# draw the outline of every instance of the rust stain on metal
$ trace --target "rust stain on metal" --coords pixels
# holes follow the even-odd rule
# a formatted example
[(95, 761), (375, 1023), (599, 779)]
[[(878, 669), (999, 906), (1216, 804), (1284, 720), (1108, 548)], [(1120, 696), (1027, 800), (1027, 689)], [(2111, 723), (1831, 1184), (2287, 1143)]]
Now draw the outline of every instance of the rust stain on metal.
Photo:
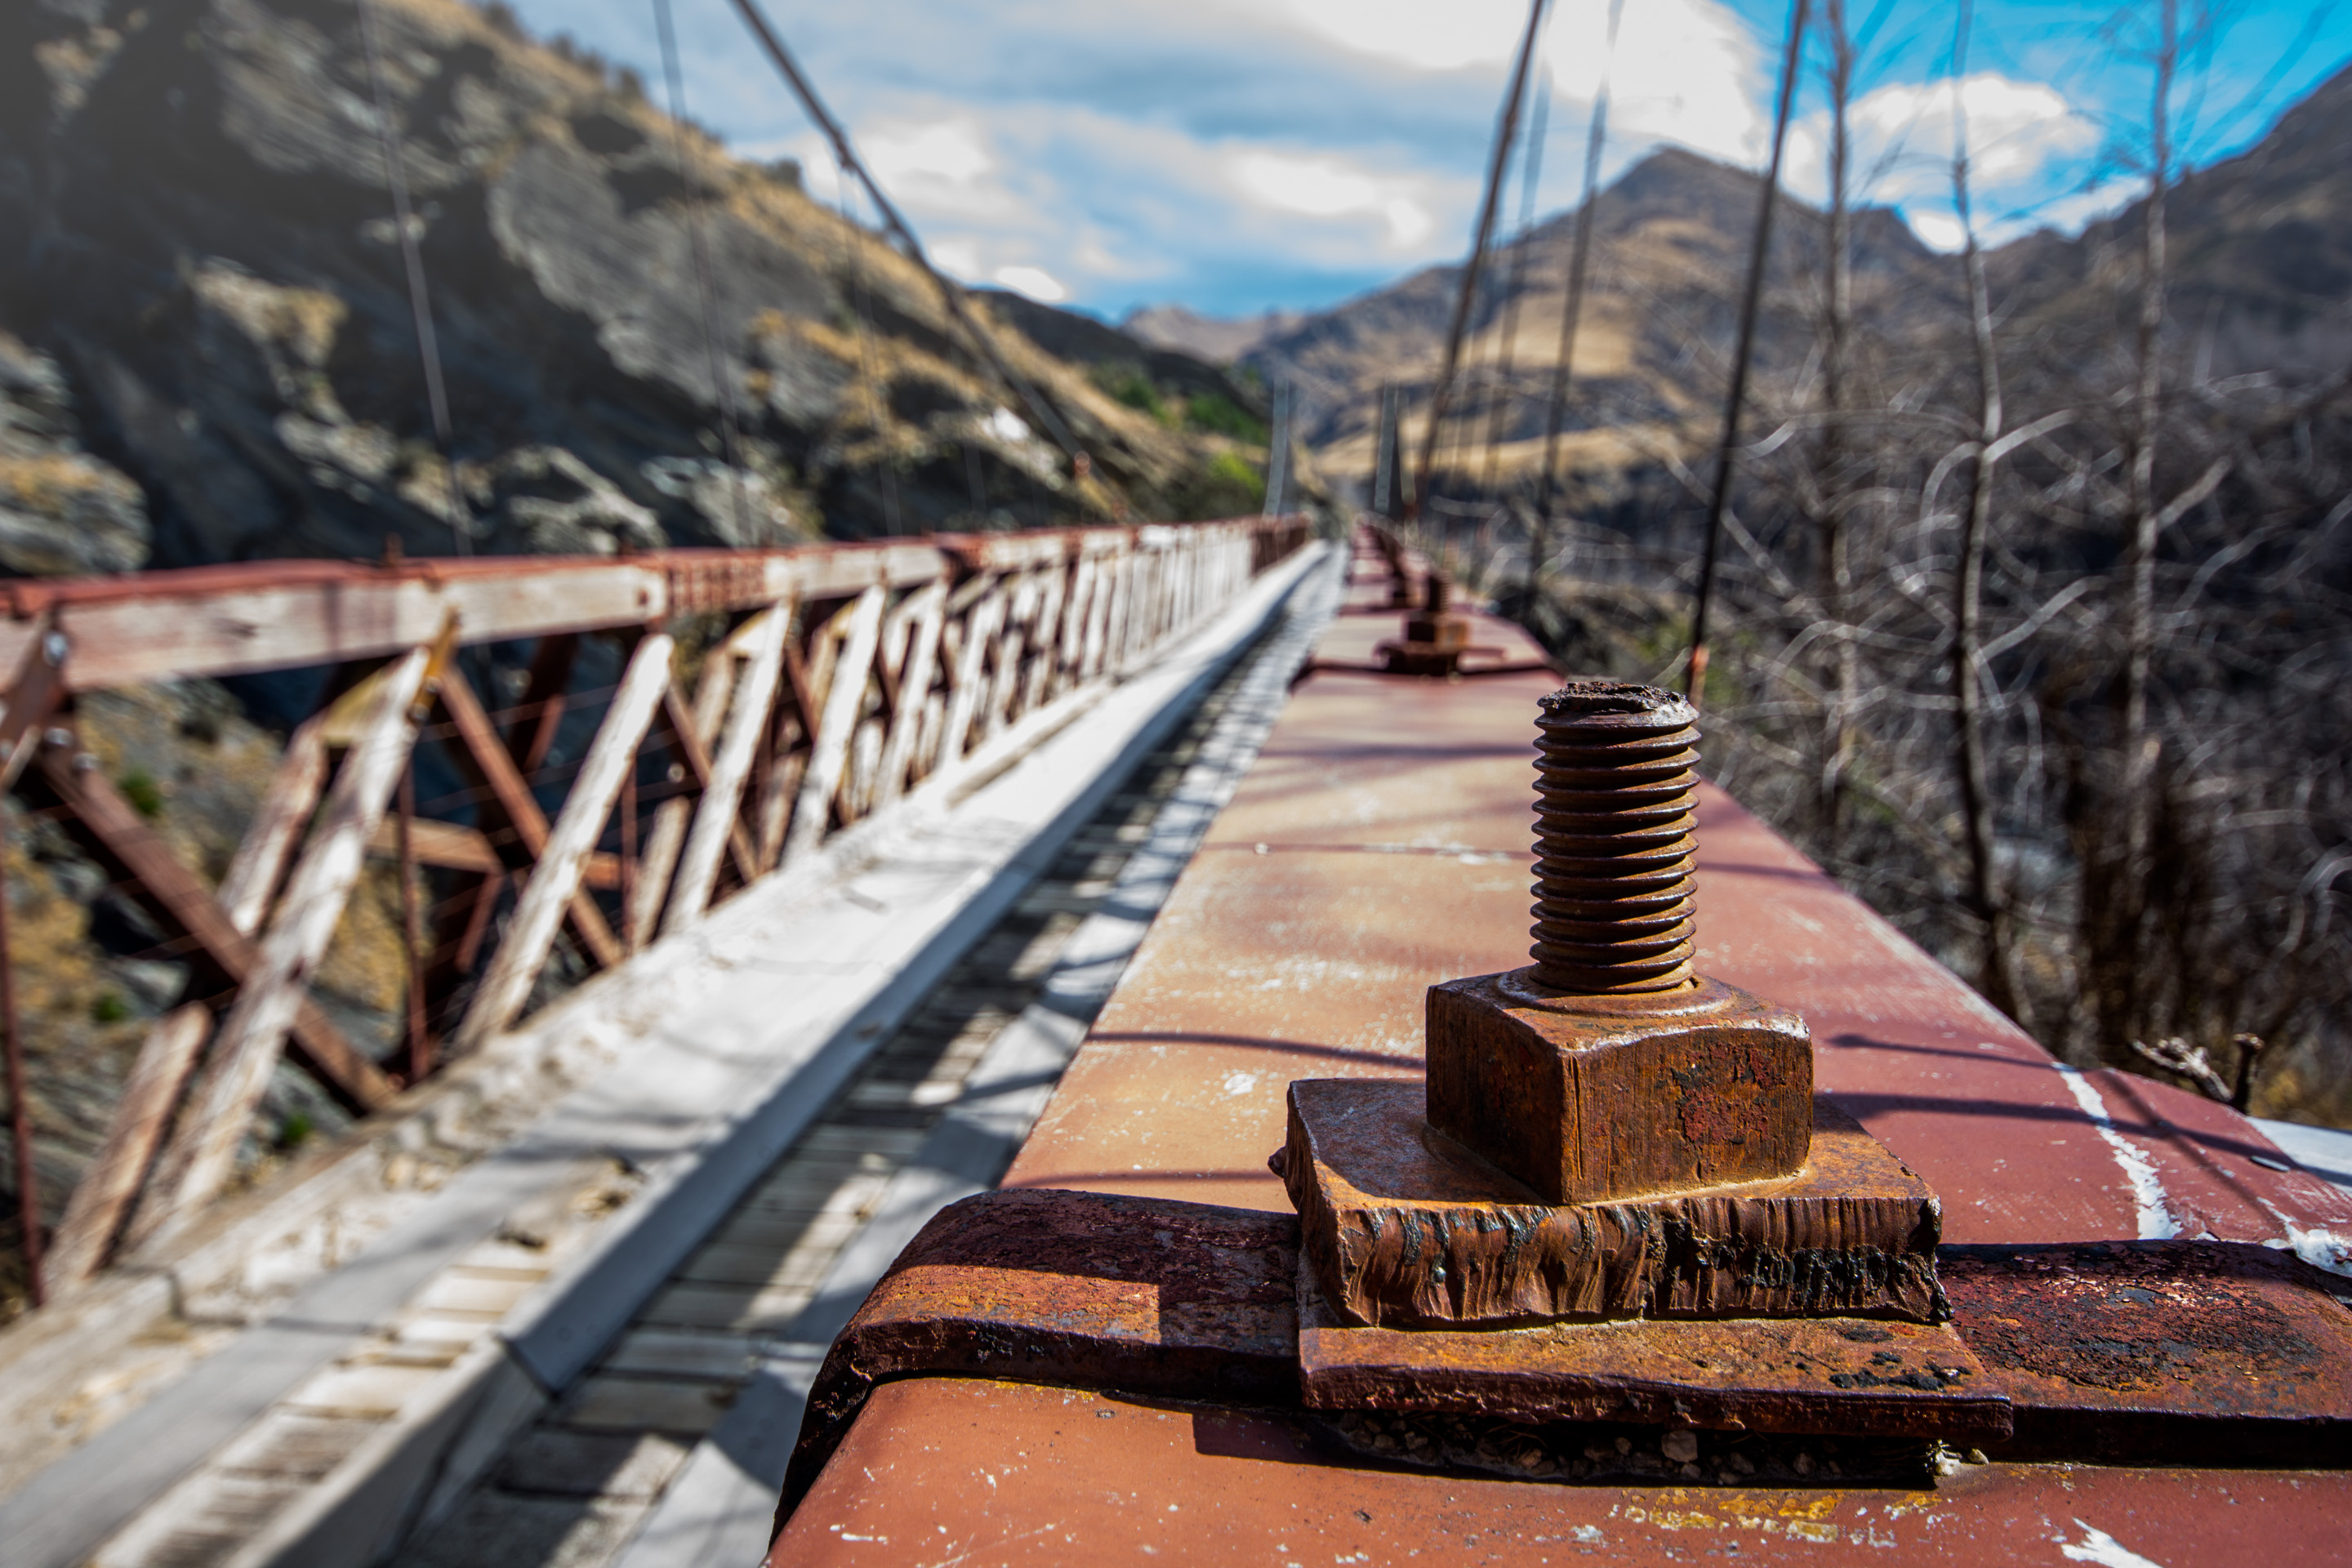
[(1978, 1443), (2004, 1439), (2011, 1429), (2008, 1400), (1987, 1384), (1979, 1361), (1948, 1326), (1837, 1317), (1580, 1323), (1481, 1331), (1400, 1330), (1349, 1326), (1330, 1309), (1310, 1270), (1301, 1267), (1298, 1332), (1302, 1395), (1310, 1408), (1443, 1411), (1528, 1420), (1606, 1421), (1769, 1431), (1892, 1435)]
[(1794, 1175), (1806, 1163), (1812, 1086), (1811, 1042), (1795, 1013), (1716, 981), (1698, 979), (1640, 995), (1580, 995), (1549, 991), (1523, 970), (1451, 981), (1431, 988), (1427, 999), (1427, 1112), (1432, 1124), (1469, 1144), (1553, 1204), (1595, 1202)]
[[(1539, 700), (1533, 965), (1438, 984), (1426, 992), (1426, 1074), (1419, 1108), (1409, 1087), (1302, 1079), (1290, 1085), (1284, 1177), (1302, 1220), (1303, 1247), (1338, 1319), (1360, 1327), (1430, 1329), (1601, 1319), (1873, 1314), (1933, 1323), (1948, 1314), (1934, 1275), (1940, 1211), (1933, 1191), (1843, 1115), (1813, 1103), (1811, 1037), (1795, 1013), (1693, 972), (1696, 712), (1664, 690), (1606, 681), (1575, 681)], [(1829, 1134), (1815, 1157), (1816, 1114)]]
[(1940, 1321), (1949, 1313), (1936, 1280), (1937, 1203), (1927, 1186), (1828, 1101), (1813, 1101), (1812, 1163), (1795, 1179), (1638, 1202), (1556, 1206), (1425, 1122), (1414, 1085), (1360, 1080), (1303, 1080), (1291, 1085), (1291, 1119), (1282, 1173), (1301, 1215), (1302, 1244), (1335, 1314), (1360, 1326), (1447, 1328), (1570, 1320), (1835, 1314)]
[[(2116, 1243), (2053, 1247), (1947, 1248), (1941, 1262), (1959, 1330), (1984, 1360), (1990, 1383), (2008, 1394), (2020, 1410), (2020, 1440), (2084, 1455), (2158, 1454), (2185, 1438), (2208, 1453), (2221, 1430), (2238, 1443), (2262, 1439), (2257, 1427), (2288, 1427), (2287, 1463), (2342, 1463), (2352, 1455), (2352, 1316), (2331, 1292), (2352, 1288), (2272, 1248), (2219, 1243)], [(2240, 1462), (2282, 1462), (2281, 1451), (2267, 1447)]]

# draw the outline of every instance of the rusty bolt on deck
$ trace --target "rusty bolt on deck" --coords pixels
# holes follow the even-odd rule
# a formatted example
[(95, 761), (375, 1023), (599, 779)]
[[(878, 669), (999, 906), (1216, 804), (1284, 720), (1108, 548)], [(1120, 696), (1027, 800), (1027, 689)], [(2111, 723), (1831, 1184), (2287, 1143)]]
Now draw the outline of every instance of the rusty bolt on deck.
[(1948, 1313), (1933, 1270), (1940, 1213), (1932, 1192), (1849, 1119), (1814, 1098), (1811, 1036), (1795, 1013), (1694, 971), (1697, 713), (1684, 698), (1654, 688), (1579, 679), (1539, 702), (1533, 963), (1507, 973), (1442, 982), (1427, 993), (1425, 1087), (1334, 1079), (1293, 1083), (1283, 1173), (1302, 1216), (1302, 1247), (1333, 1310), (1346, 1323), (1426, 1328), (1652, 1317), (1796, 1317), (1858, 1313), (1933, 1323)]
[(1426, 575), (1423, 606), (1405, 617), (1402, 640), (1379, 646), (1387, 673), (1440, 677), (1454, 676), (1469, 644), (1470, 623), (1467, 617), (1452, 609), (1452, 584), (1442, 574), (1433, 569)]
[(1447, 982), (1428, 995), (1428, 1120), (1556, 1204), (1588, 1203), (1796, 1174), (1804, 1166), (1811, 1143), (1812, 1071), (1810, 1035), (1795, 1014), (1695, 973), (1696, 711), (1682, 698), (1655, 689), (1588, 679), (1540, 700), (1532, 965), (1518, 972)]

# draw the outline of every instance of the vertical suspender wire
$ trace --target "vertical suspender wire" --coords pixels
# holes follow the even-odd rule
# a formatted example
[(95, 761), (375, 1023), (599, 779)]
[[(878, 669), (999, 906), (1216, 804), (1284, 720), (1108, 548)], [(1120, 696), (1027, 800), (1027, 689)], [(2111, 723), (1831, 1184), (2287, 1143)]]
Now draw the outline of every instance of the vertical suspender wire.
[(1399, 430), (1398, 395), (1395, 385), (1386, 383), (1381, 388), (1380, 407), (1374, 442), (1374, 459), (1370, 504), (1372, 513), (1392, 521), (1397, 510), (1395, 477)]
[(1708, 631), (1721, 532), (1729, 507), (1739, 421), (1752, 358), (1753, 342), (1768, 258), (1770, 233), (1808, 9), (1808, 0), (1793, 0), (1783, 58), (1769, 159), (1762, 191), (1739, 321), (1703, 551), (1685, 689), (1695, 707), (1701, 702), (1708, 659)]
[[(5, 1050), (5, 1084), (10, 1102), (11, 1128), (21, 1237), (20, 1249), (26, 1264), (28, 1299), (35, 1308), (46, 1304), (40, 1215), (34, 1154), (32, 1116), (14, 984), (9, 928), (8, 887), (5, 872), (6, 830), (5, 812), (0, 810), (0, 1050)], [(18, 743), (32, 744), (32, 736)]]
[(356, 0), (374, 106), (380, 146), (391, 195), (435, 439), (446, 472), (448, 514), (457, 555), (470, 556), (473, 552), (470, 516), (457, 472), (451, 418), (425, 274), (415, 234), (398, 132), (394, 126), (373, 0)]
[(1423, 433), (1414, 489), (1416, 503), (1427, 496), (1439, 432), (1450, 399), (1465, 332), (1493, 235), (1499, 199), (1520, 118), (1520, 110), (1537, 43), (1548, 8), (1548, 0), (1531, 0), (1528, 22), (1519, 47), (1505, 103), (1498, 120), (1476, 230), (1453, 316), (1438, 382), (1433, 390), (1428, 423)]
[(1265, 490), (1262, 505), (1262, 514), (1269, 517), (1282, 515), (1287, 485), (1292, 413), (1292, 384), (1287, 378), (1276, 381), (1274, 391)]
[(901, 530), (901, 512), (889, 447), (886, 408), (875, 366), (871, 279), (862, 247), (862, 235), (851, 207), (853, 194), (845, 181), (840, 184), (841, 215), (849, 227), (851, 289), (857, 310), (860, 362), (866, 385), (876, 439), (881, 449), (878, 480), (886, 533), (896, 536)]
[(1559, 340), (1549, 393), (1542, 466), (1536, 492), (1528, 594), (1530, 604), (1536, 595), (1542, 565), (1549, 553), (1549, 532), (1567, 396), (1572, 376), (1572, 363), (1586, 290), (1594, 207), (1606, 139), (1614, 55), (1624, 0), (1611, 0), (1607, 18), (1604, 59), (1589, 128), (1576, 227), (1570, 254)]
[(696, 198), (688, 155), (685, 92), (670, 0), (653, 0), (672, 128), (674, 158), (687, 204), (686, 223), (698, 286), (701, 329), (709, 376), (719, 416), (722, 448), (732, 476), (739, 545), (757, 543), (751, 527), (749, 485), (734, 405), (733, 388), (718, 342), (716, 279), (700, 205)]
[(1528, 148), (1523, 166), (1521, 211), (1504, 290), (1502, 326), (1496, 354), (1497, 378), (1488, 404), (1480, 489), (1483, 496), (1493, 498), (1496, 489), (1498, 459), (1504, 417), (1516, 398), (1512, 384), (1516, 374), (1515, 341), (1528, 264), (1528, 239), (1534, 228), (1552, 84), (1551, 74), (1547, 68), (1542, 90), (1536, 93), (1528, 110)]

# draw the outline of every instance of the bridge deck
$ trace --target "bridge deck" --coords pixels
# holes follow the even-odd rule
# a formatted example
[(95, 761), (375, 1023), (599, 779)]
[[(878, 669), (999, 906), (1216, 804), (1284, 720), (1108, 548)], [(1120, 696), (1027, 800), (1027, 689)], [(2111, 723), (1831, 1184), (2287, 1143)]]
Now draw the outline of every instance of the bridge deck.
[[(1390, 1562), (1442, 1551), (1473, 1561), (1538, 1562), (1594, 1551), (1650, 1560), (1720, 1551), (1778, 1561), (1832, 1541), (1900, 1548), (1899, 1560), (2209, 1561), (2260, 1551), (2270, 1563), (2338, 1561), (2352, 1479), (2340, 1472), (1970, 1464), (1929, 1489), (1543, 1484), (1366, 1468), (1284, 1415), (1139, 1404), (1089, 1393), (932, 1377), (882, 1385), (778, 1541), (772, 1563), (1057, 1563), (1153, 1554), (1190, 1561)], [(1409, 682), (1339, 671), (1307, 680), (1197, 856), (1005, 1181), (1008, 1186), (1076, 1188), (1274, 1210), (1289, 1205), (1264, 1161), (1282, 1142), (1284, 1086), (1295, 1077), (1416, 1077), (1423, 989), (1433, 981), (1524, 963), (1532, 711), (1542, 677)], [(1954, 978), (1719, 792), (1707, 793), (1701, 814), (1700, 967), (1802, 1011), (1815, 1032), (1820, 1085), (1941, 1191), (1948, 1242), (2037, 1243), (2176, 1236), (2269, 1244), (2341, 1262), (2352, 1199), (2284, 1163), (2257, 1129), (2233, 1113), (2136, 1077), (2063, 1068)], [(1366, 583), (1324, 639), (1322, 658), (1359, 662), (1396, 623)], [(1518, 634), (1486, 620), (1476, 640), (1509, 646)]]

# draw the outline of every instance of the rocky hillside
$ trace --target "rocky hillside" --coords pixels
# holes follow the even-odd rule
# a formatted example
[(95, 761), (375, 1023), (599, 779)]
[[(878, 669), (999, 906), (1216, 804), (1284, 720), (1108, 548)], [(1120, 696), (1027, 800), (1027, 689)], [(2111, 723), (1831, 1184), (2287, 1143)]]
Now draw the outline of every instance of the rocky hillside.
[[(2169, 319), (2210, 374), (2225, 375), (2253, 371), (2339, 374), (2352, 358), (2352, 169), (2344, 153), (2352, 143), (2352, 69), (2347, 68), (2282, 115), (2272, 131), (2246, 153), (2186, 175), (2167, 196), (2166, 223), (2171, 279)], [(2067, 322), (2111, 335), (2118, 325), (2116, 280), (2137, 278), (2145, 219), (2145, 204), (2137, 203), (2071, 240), (2044, 231), (1988, 258), (1994, 287), (2053, 326)]]
[[(949, 322), (930, 283), (882, 243), (803, 195), (793, 167), (745, 163), (653, 110), (632, 76), (520, 37), (509, 20), (450, 0), (379, 0), (389, 84), (452, 403), (460, 516), (430, 425), (356, 7), (342, 0), (16, 0), (0, 9), (0, 567), (20, 572), (107, 569), (290, 554), (375, 557), (394, 534), (409, 553), (447, 552), (457, 526), (478, 551), (600, 551), (659, 544), (725, 544), (1092, 518), (1192, 515), (1250, 453), (1228, 436), (1151, 418), (1018, 332), (997, 331), (1000, 350), (1054, 402), (1108, 482), (1080, 481)], [(698, 247), (706, 254), (715, 331), (706, 338)], [(731, 461), (721, 402), (740, 426)]]

